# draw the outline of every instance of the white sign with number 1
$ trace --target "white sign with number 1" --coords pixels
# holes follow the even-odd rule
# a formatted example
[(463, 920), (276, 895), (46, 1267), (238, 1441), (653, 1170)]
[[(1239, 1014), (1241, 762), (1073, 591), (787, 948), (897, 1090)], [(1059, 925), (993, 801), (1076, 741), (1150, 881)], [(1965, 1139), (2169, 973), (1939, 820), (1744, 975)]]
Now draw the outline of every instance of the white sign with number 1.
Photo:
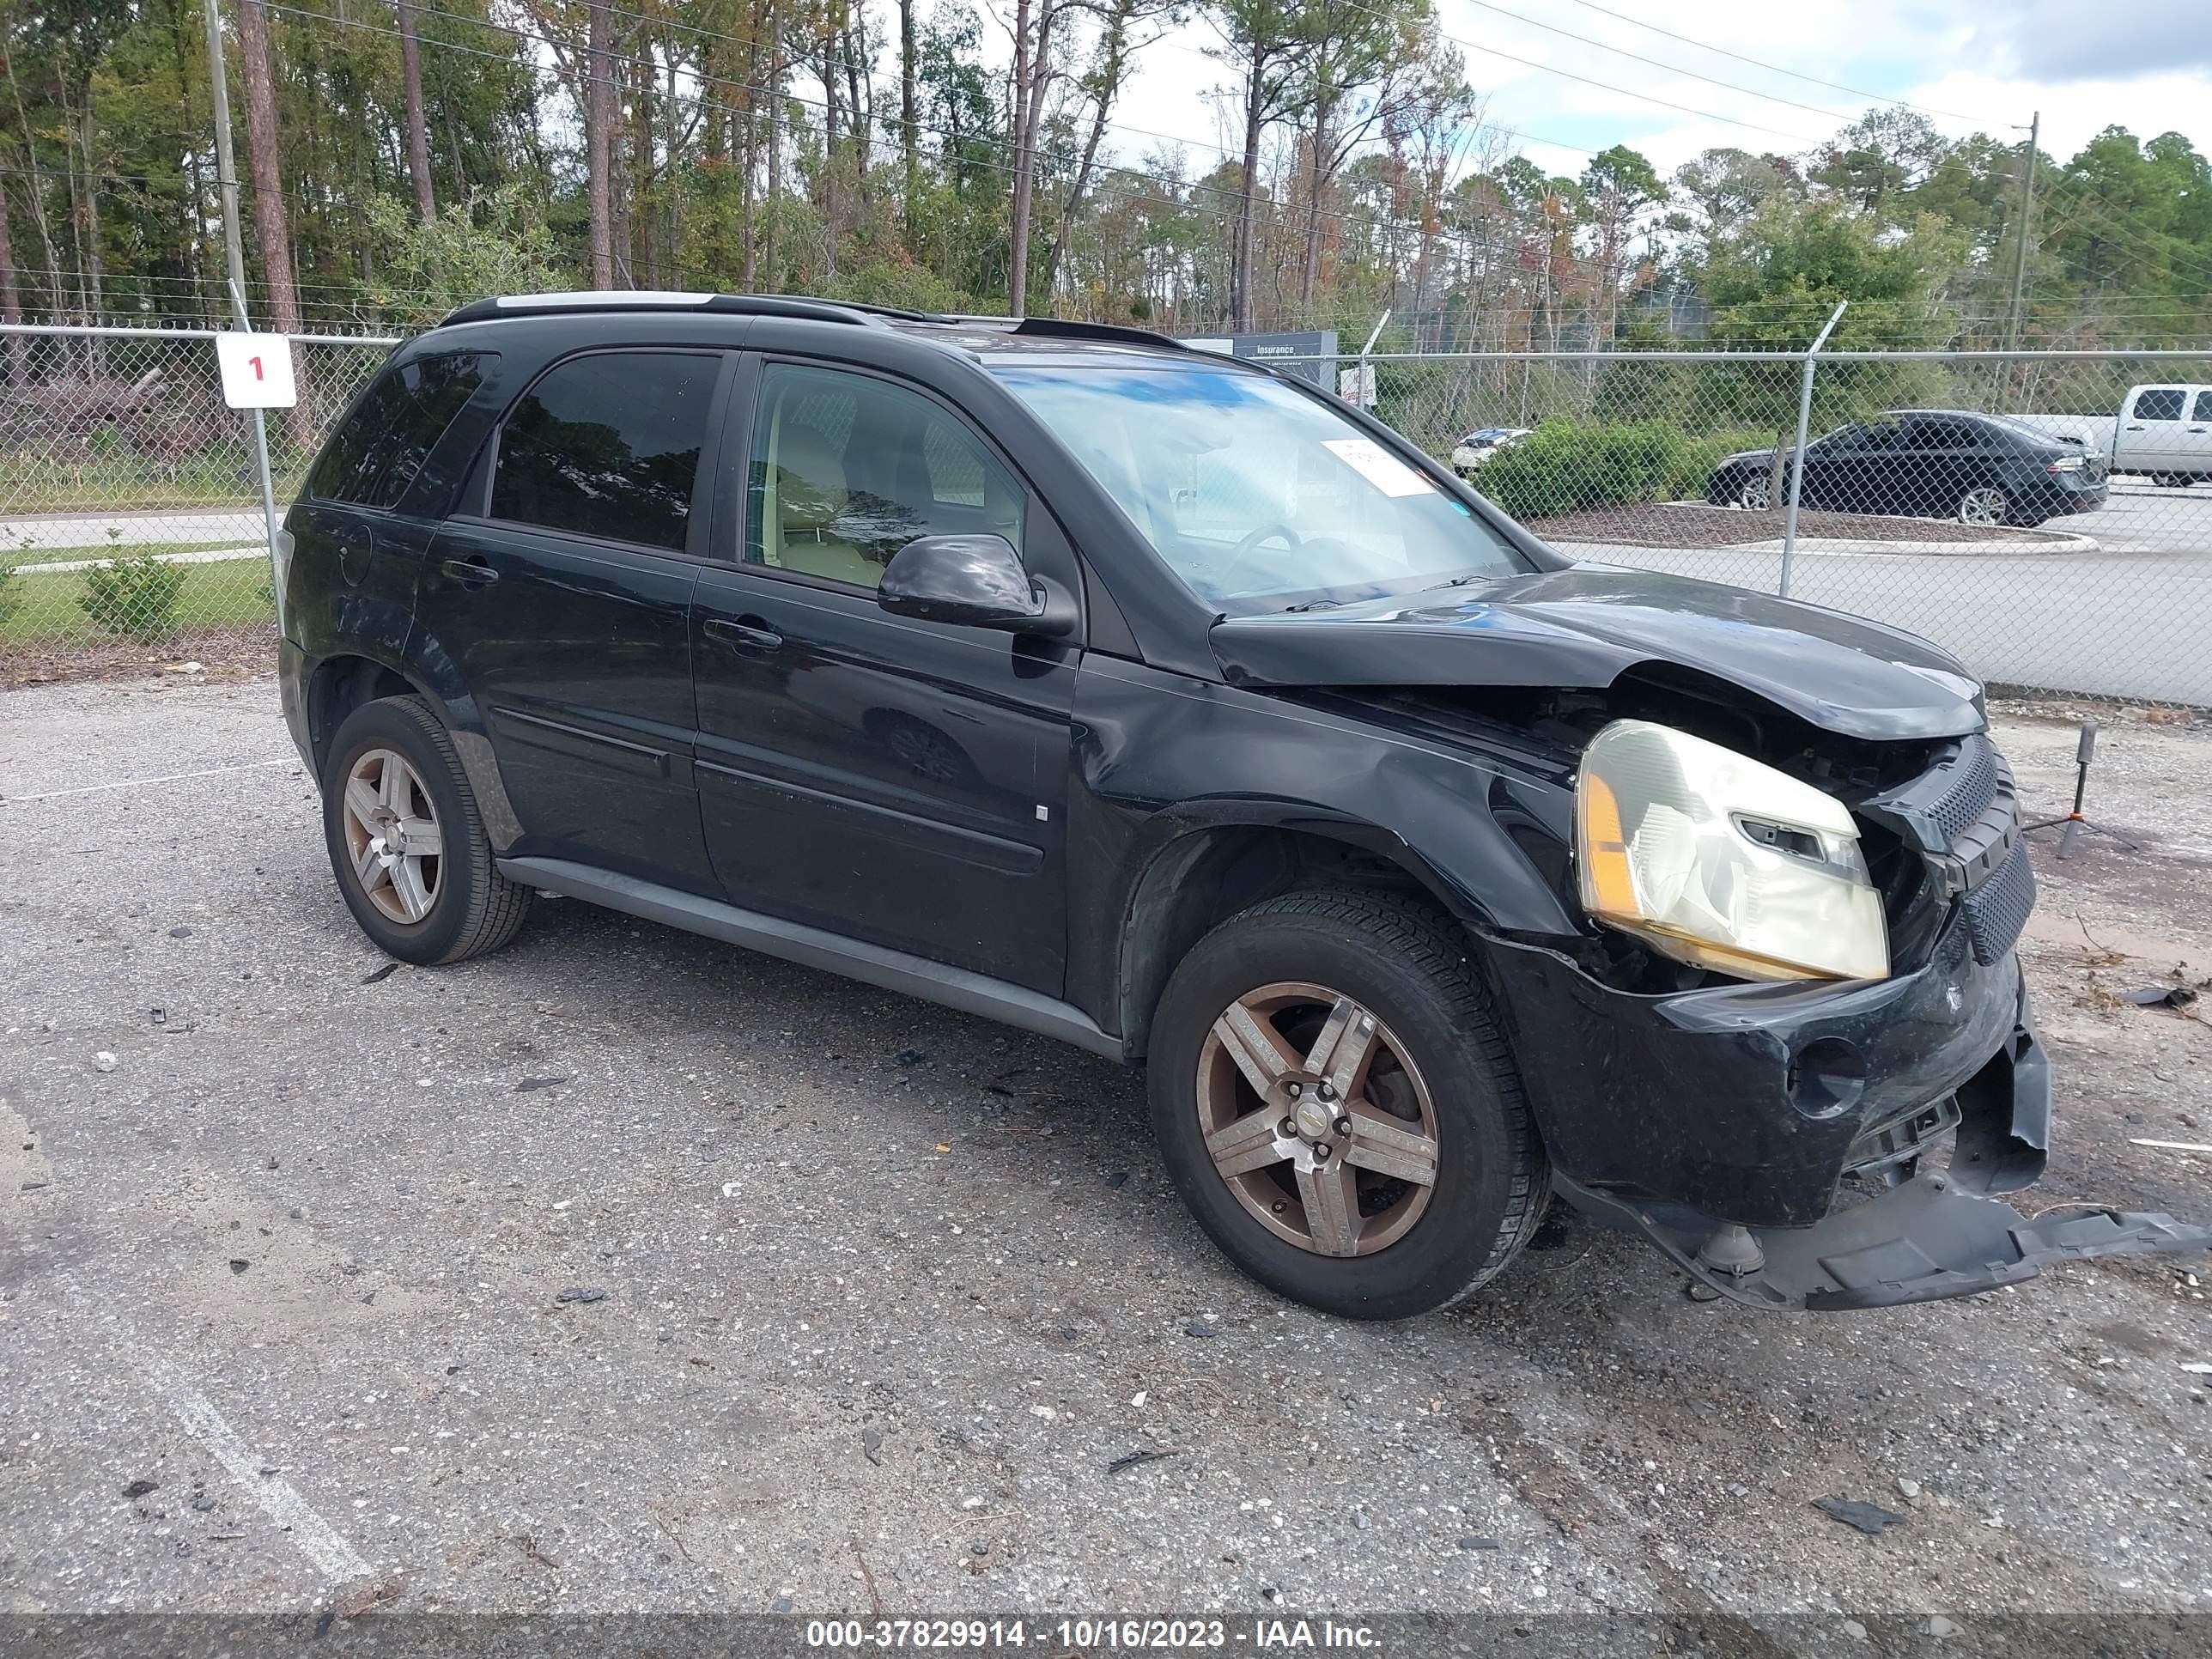
[(228, 331), (216, 334), (216, 342), (225, 403), (234, 409), (292, 407), (297, 400), (289, 338), (283, 335)]

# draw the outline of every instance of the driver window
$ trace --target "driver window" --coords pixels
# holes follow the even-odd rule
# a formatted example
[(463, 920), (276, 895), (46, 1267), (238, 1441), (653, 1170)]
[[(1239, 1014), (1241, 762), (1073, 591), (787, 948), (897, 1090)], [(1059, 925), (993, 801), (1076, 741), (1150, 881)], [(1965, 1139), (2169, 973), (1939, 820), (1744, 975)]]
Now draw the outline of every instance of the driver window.
[(957, 417), (927, 397), (872, 375), (773, 363), (763, 373), (750, 465), (745, 562), (872, 589), (892, 556), (916, 538), (934, 534), (996, 533), (1021, 550), (1026, 496), (1007, 471)]
[(1900, 447), (1903, 441), (1903, 428), (1900, 422), (1893, 418), (1867, 422), (1862, 429), (1862, 441), (1858, 447), (1871, 450), (1890, 450)]

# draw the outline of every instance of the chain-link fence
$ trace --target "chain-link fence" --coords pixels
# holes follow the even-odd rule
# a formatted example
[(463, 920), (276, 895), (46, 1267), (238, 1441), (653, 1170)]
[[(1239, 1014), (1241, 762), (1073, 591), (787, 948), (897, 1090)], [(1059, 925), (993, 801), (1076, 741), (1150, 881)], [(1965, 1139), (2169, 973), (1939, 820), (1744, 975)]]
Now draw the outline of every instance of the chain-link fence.
[[(50, 666), (163, 660), (268, 641), (274, 620), (269, 557), (251, 415), (224, 405), (212, 331), (41, 328), (0, 331), (0, 683)], [(303, 335), (292, 343), (299, 406), (267, 414), (272, 488), (280, 509), (292, 496), (324, 431), (394, 344), (392, 339)]]
[[(2164, 704), (2212, 704), (2212, 353), (1790, 354), (1711, 352), (1379, 356), (1327, 361), (1341, 386), (1565, 552), (1773, 591), (1883, 619), (1935, 639), (1997, 684)], [(223, 405), (211, 331), (39, 329), (0, 333), (0, 668), (157, 660), (268, 640), (273, 611), (250, 418)], [(299, 406), (268, 417), (274, 493), (282, 510), (325, 429), (394, 343), (389, 337), (297, 336)]]
[(1339, 387), (1454, 467), (1492, 499), (1571, 556), (1645, 567), (1773, 592), (1876, 617), (1936, 640), (1996, 684), (2164, 704), (2212, 706), (2212, 356), (2177, 353), (1832, 353), (1808, 356), (1711, 351), (1618, 354), (1405, 356), (1337, 359)]

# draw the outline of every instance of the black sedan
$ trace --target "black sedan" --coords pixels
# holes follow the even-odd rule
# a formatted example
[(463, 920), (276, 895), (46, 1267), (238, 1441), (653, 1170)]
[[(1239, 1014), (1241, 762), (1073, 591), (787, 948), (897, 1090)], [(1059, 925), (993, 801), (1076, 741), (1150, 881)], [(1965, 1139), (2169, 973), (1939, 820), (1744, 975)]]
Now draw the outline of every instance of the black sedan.
[[(1943, 518), (1983, 526), (2033, 526), (2052, 517), (2094, 510), (2107, 500), (2107, 459), (2077, 444), (2055, 439), (1997, 416), (1955, 410), (1900, 410), (1832, 432), (1807, 446), (1801, 506), (1836, 511)], [(1709, 502), (1759, 509), (1779, 507), (1786, 501), (1790, 472), (1787, 455), (1778, 474), (1773, 450), (1729, 455), (1716, 468), (1706, 488)]]

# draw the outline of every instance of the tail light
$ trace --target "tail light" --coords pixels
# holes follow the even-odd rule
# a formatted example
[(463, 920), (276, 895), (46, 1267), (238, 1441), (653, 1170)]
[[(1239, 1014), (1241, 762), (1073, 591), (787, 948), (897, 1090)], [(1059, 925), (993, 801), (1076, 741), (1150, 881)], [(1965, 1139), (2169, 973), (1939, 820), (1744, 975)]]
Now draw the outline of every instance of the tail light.
[(2046, 469), (2047, 472), (2054, 475), (2078, 471), (2083, 468), (2084, 458), (2078, 455), (2060, 457), (2050, 463)]

